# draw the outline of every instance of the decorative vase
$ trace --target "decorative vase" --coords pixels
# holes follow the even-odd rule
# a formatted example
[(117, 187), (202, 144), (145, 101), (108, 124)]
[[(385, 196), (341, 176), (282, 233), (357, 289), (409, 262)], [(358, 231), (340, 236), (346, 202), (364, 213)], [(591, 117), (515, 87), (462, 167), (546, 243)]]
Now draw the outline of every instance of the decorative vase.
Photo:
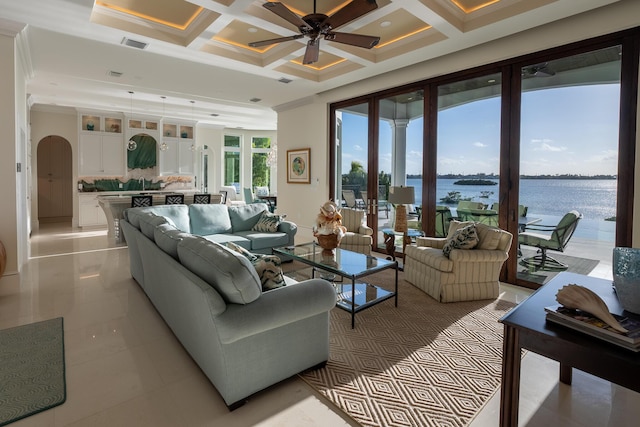
[(87, 122), (86, 127), (88, 131), (93, 131), (94, 129), (94, 122), (90, 120), (90, 121)]
[(620, 304), (625, 310), (636, 314), (640, 314), (640, 249), (636, 248), (617, 247), (613, 249), (613, 271), (614, 285)]
[(321, 234), (317, 234), (316, 236), (319, 246), (326, 250), (332, 251), (339, 246), (340, 241), (337, 234), (327, 234), (329, 235)]
[(181, 132), (181, 138), (186, 138), (188, 137), (188, 133), (186, 132)]

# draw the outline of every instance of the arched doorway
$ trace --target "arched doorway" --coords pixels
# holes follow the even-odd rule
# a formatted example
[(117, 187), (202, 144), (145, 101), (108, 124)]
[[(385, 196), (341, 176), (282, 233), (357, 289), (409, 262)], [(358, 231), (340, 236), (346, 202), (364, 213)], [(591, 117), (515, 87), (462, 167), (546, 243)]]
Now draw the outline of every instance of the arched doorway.
[(72, 183), (72, 151), (69, 142), (60, 136), (51, 135), (44, 138), (39, 142), (37, 150), (37, 182), (38, 204), (38, 221), (43, 222), (71, 222), (73, 216)]

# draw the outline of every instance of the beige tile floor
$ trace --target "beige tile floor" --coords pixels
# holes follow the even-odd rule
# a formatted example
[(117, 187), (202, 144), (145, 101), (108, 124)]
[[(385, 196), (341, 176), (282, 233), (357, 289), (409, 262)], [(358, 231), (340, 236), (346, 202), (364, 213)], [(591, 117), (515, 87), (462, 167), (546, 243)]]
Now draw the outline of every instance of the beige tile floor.
[[(64, 316), (67, 386), (68, 398), (63, 405), (12, 424), (17, 427), (32, 426), (199, 426), (351, 426), (358, 425), (327, 404), (302, 381), (292, 378), (252, 397), (247, 404), (230, 413), (216, 391), (176, 340), (129, 274), (127, 247), (109, 244), (105, 230), (79, 232), (63, 225), (45, 224), (31, 239), (31, 258), (20, 276), (6, 276), (0, 279), (0, 329), (59, 316)], [(589, 375), (575, 372), (573, 387), (557, 384), (557, 363), (528, 352), (523, 361), (520, 425), (533, 427), (568, 426), (638, 426), (640, 418), (640, 395)], [(495, 394), (472, 423), (470, 427), (493, 427), (498, 425), (499, 393)], [(501, 297), (515, 302), (526, 298), (528, 291), (505, 284)]]

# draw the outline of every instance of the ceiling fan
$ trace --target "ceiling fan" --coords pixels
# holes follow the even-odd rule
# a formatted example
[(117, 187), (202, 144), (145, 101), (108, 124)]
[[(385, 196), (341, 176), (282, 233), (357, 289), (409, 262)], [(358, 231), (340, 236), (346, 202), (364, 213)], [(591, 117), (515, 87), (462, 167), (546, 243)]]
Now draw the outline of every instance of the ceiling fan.
[(314, 0), (314, 13), (301, 17), (294, 13), (281, 2), (266, 2), (262, 6), (296, 26), (302, 34), (248, 43), (252, 47), (261, 47), (302, 38), (306, 36), (310, 38), (304, 55), (303, 64), (310, 64), (318, 61), (319, 53), (320, 38), (331, 41), (370, 49), (378, 44), (380, 37), (348, 33), (335, 32), (334, 29), (346, 24), (351, 21), (362, 16), (378, 7), (375, 0), (354, 0), (330, 16), (323, 14), (316, 13), (316, 0)]

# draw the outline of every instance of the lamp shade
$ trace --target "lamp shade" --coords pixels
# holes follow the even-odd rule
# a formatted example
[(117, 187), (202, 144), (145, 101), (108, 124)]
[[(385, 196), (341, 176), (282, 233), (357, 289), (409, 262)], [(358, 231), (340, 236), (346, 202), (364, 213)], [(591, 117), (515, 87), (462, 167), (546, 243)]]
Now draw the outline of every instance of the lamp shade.
[(389, 191), (388, 202), (397, 205), (415, 204), (414, 186), (403, 187), (402, 185), (398, 187), (390, 187)]

